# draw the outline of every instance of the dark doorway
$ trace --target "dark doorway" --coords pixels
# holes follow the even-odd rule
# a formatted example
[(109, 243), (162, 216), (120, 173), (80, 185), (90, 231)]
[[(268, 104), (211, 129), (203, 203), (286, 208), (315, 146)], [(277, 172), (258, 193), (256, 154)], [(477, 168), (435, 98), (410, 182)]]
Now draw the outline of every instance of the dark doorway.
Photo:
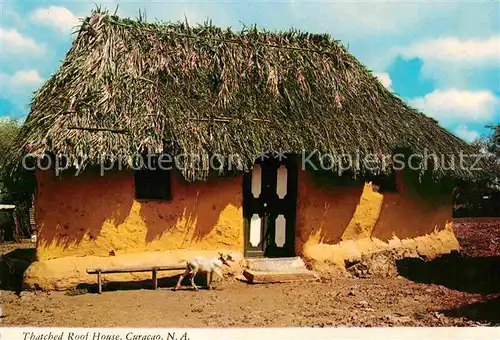
[(290, 155), (285, 157), (275, 158), (271, 156), (260, 158), (256, 161), (254, 167), (251, 172), (245, 174), (243, 182), (243, 205), (245, 240), (245, 257), (290, 257), (295, 256), (295, 232), (297, 197), (298, 165), (297, 159)]

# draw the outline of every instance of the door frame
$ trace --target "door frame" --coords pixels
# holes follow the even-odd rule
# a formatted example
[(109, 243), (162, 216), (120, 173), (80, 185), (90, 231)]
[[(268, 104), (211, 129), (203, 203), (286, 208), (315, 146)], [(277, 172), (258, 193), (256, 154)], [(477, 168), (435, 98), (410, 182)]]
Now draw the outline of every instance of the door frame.
[[(277, 159), (271, 156), (257, 159), (253, 165), (261, 165), (261, 188), (259, 197), (254, 197), (252, 193), (252, 177), (255, 166), (250, 171), (245, 173), (243, 177), (243, 201), (244, 257), (291, 257), (295, 256), (296, 229), (298, 194), (298, 182), (299, 164), (296, 156), (288, 154), (281, 159)], [(270, 198), (274, 202), (277, 207), (271, 212), (259, 206), (269, 198), (268, 193), (263, 186), (266, 182), (266, 177), (274, 167), (277, 171), (282, 164), (287, 168), (286, 194), (283, 198), (279, 198), (276, 192), (277, 182), (276, 178), (274, 185), (270, 189), (275, 196)], [(277, 247), (273, 240), (269, 238), (276, 231), (276, 227), (270, 222), (270, 218), (276, 219), (279, 215), (283, 215), (286, 221), (285, 230), (285, 244), (281, 247)], [(260, 242), (257, 247), (253, 247), (250, 243), (251, 218), (255, 213), (261, 217)], [(270, 179), (275, 178), (273, 173)]]

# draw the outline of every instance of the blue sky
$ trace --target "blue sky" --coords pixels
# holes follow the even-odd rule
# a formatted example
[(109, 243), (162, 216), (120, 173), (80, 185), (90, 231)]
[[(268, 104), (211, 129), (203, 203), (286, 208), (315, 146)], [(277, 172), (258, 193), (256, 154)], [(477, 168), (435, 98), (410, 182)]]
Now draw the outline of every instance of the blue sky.
[(1, 2), (0, 39), (0, 115), (24, 119), (29, 111), (29, 103), (33, 92), (57, 70), (71, 44), (72, 38), (71, 32), (78, 23), (78, 18), (85, 16), (98, 4), (114, 11), (119, 2), (118, 15), (136, 17), (139, 10), (145, 10), (148, 20), (174, 21), (187, 19), (194, 24), (210, 18), (215, 24), (239, 29), (244, 24), (254, 24), (270, 30), (283, 30), (291, 27), (314, 32), (327, 32), (340, 41), (364, 64), (376, 73), (383, 84), (413, 106), (438, 120), (440, 124), (467, 141), (489, 132), (484, 125), (500, 122), (500, 6), (498, 1), (442, 1), (438, 2), (420, 1), (287, 1), (209, 1), (61, 1), (33, 0), (11, 1)]

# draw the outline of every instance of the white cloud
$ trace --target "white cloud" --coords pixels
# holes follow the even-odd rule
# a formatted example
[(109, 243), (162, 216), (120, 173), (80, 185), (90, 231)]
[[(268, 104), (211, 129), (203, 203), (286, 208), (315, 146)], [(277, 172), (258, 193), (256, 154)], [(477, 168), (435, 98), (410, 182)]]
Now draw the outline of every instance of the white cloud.
[(40, 76), (36, 70), (22, 70), (17, 72), (13, 75), (9, 77), (8, 75), (8, 79), (9, 83), (12, 86), (20, 86), (33, 85), (40, 84), (43, 80)]
[(61, 33), (66, 33), (70, 32), (73, 28), (79, 24), (78, 17), (65, 7), (53, 6), (49, 6), (51, 7), (40, 8), (34, 11), (31, 15), (31, 19), (35, 22), (58, 29)]
[[(422, 77), (435, 81), (436, 88), (447, 88), (451, 87), (466, 88), (470, 87), (470, 75), (485, 61), (490, 64), (499, 65), (493, 58), (495, 43), (498, 39), (498, 25), (500, 17), (497, 4), (489, 3), (418, 1), (391, 0), (382, 2), (380, 0), (313, 2), (305, 1), (291, 2), (290, 8), (294, 26), (316, 32), (328, 31), (336, 39), (340, 39), (357, 58), (371, 69), (381, 72), (387, 71), (397, 57), (403, 54), (408, 58), (410, 55), (423, 54), (429, 58), (423, 61)], [(440, 54), (440, 43), (445, 43), (445, 56), (451, 54), (456, 50), (461, 50), (455, 46), (476, 50), (477, 54), (468, 52), (464, 62), (437, 62), (433, 54)], [(425, 50), (426, 44), (433, 42), (433, 49)], [(477, 75), (476, 80), (483, 83), (484, 77)], [(477, 61), (473, 63), (465, 62), (472, 58)], [(454, 59), (460, 59), (461, 52)]]
[(437, 89), (423, 97), (415, 98), (409, 101), (410, 105), (419, 109), (426, 114), (436, 119), (441, 123), (473, 121), (479, 122), (484, 121), (490, 121), (494, 119), (495, 109), (499, 102), (499, 100), (494, 94), (487, 90), (477, 91), (470, 91), (453, 89), (445, 90)]
[(473, 141), (479, 137), (479, 133), (478, 132), (474, 130), (470, 130), (465, 124), (459, 124), (454, 131), (455, 135), (459, 137), (468, 142), (472, 142)]
[(14, 102), (21, 101), (25, 101), (37, 87), (39, 87), (43, 81), (42, 77), (39, 74), (36, 70), (21, 70), (11, 75), (4, 73), (0, 73), (0, 96), (8, 99)]
[[(403, 47), (392, 48), (383, 58), (379, 58), (384, 65), (378, 65), (378, 69), (385, 69), (399, 56), (405, 59), (412, 59), (416, 58), (420, 59), (423, 63), (420, 73), (424, 78), (434, 80), (436, 88), (444, 88), (451, 87), (466, 88), (470, 86), (472, 76), (474, 82), (485, 81), (484, 77), (486, 69), (498, 73), (498, 68), (500, 65), (500, 35), (496, 34), (478, 38), (461, 38), (452, 36), (430, 39), (425, 39), (415, 42)], [(494, 74), (490, 72), (490, 76)]]
[(2, 54), (17, 54), (34, 53), (39, 53), (43, 52), (43, 48), (32, 39), (21, 34), (15, 29), (11, 29), (0, 27), (0, 42)]
[(450, 37), (433, 39), (417, 42), (403, 48), (396, 49), (392, 52), (405, 58), (419, 58), (425, 61), (435, 61), (444, 63), (491, 64), (500, 64), (500, 35), (485, 38), (473, 39), (460, 39), (456, 37)]
[(11, 112), (0, 112), (3, 116), (7, 115), (17, 119), (24, 119), (28, 110), (28, 106), (33, 92), (39, 87), (44, 80), (37, 71), (32, 69), (33, 70), (20, 70), (11, 75), (4, 73), (0, 73), (0, 98), (6, 99), (9, 102), (14, 106), (10, 108)]
[(310, 27), (316, 30), (328, 29), (336, 38), (345, 41), (373, 39), (374, 36), (397, 37), (413, 32), (422, 31), (422, 28), (427, 28), (431, 24), (438, 25), (445, 19), (453, 18), (455, 9), (459, 8), (460, 4), (452, 2), (409, 1), (391, 0), (382, 1), (378, 0), (348, 1), (317, 1), (311, 0), (307, 1), (290, 2), (290, 8), (297, 21), (308, 23)]
[(386, 72), (382, 72), (380, 73), (376, 73), (374, 74), (384, 86), (390, 90), (392, 90), (391, 85), (392, 85), (392, 81), (389, 74)]

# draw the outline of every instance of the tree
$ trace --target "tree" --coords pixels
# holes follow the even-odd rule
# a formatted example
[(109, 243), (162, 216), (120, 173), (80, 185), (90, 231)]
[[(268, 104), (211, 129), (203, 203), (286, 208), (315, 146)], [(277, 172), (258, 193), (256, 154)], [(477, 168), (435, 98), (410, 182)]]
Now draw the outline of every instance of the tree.
[(500, 174), (500, 124), (493, 126), (488, 126), (493, 132), (489, 135), (478, 139), (473, 143), (481, 149), (493, 162), (493, 168), (497, 170), (493, 172), (493, 176), (485, 178), (485, 179), (476, 183), (462, 183), (456, 192), (455, 200), (454, 213), (454, 217), (477, 217), (481, 216), (496, 217), (500, 217), (500, 176), (494, 174)]
[[(477, 145), (479, 145), (484, 151), (488, 153), (494, 164), (494, 167), (496, 167), (496, 173), (500, 175), (500, 123), (495, 126), (487, 126), (492, 130), (492, 134), (477, 141)], [(496, 177), (490, 180), (488, 186), (493, 188), (498, 191), (500, 191), (500, 176), (496, 176)]]
[[(0, 162), (3, 161), (3, 156), (5, 156), (9, 148), (12, 146), (15, 139), (20, 130), (21, 124), (20, 122), (14, 119), (7, 117), (0, 117)], [(1, 167), (2, 163), (0, 163)]]
[(5, 117), (0, 117), (0, 203), (16, 204), (16, 214), (21, 228), (20, 232), (26, 236), (30, 234), (29, 208), (31, 208), (32, 196), (35, 190), (36, 184), (34, 173), (25, 171), (15, 177), (11, 176), (9, 171), (5, 167), (6, 160), (9, 150), (13, 145), (22, 125), (20, 121)]
[(496, 156), (497, 162), (500, 158), (500, 124), (499, 124), (495, 126), (490, 126), (490, 128), (494, 130), (491, 136), (490, 137), (488, 145), (488, 151)]
[(500, 158), (500, 124), (496, 125), (486, 126), (492, 130), (492, 134), (479, 138), (472, 143), (479, 147), (484, 151), (488, 153), (498, 161)]
[[(20, 130), (21, 124), (20, 122), (11, 118), (7, 117), (1, 117), (0, 120), (0, 169), (3, 168), (5, 161), (6, 156), (9, 150), (12, 146), (16, 137)], [(0, 177), (0, 203), (11, 202), (12, 200), (9, 194), (8, 190), (5, 185), (6, 180), (5, 175), (1, 174)]]

